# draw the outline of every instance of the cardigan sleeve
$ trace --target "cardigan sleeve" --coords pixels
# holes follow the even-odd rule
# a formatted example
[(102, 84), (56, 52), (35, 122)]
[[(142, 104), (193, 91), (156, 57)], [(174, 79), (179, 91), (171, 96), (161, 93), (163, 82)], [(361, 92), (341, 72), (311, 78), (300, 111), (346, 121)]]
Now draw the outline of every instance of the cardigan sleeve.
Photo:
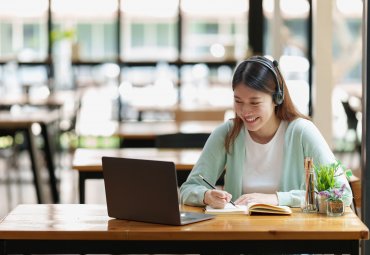
[(180, 188), (180, 197), (181, 203), (194, 206), (203, 206), (204, 193), (211, 188), (207, 184), (203, 182), (199, 176), (199, 173), (206, 178), (210, 183), (214, 185), (224, 170), (226, 162), (226, 151), (224, 145), (225, 137), (228, 131), (228, 123), (226, 122), (213, 131), (207, 141), (204, 147), (200, 157), (186, 180)]

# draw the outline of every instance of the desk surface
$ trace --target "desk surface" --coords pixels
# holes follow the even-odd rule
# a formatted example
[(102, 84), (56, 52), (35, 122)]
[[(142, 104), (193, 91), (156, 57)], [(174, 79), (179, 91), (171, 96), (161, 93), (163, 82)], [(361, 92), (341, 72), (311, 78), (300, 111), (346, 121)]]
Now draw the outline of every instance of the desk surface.
[[(348, 207), (343, 217), (329, 217), (319, 214), (305, 214), (296, 208), (291, 216), (258, 216), (236, 215), (217, 215), (215, 219), (183, 226), (171, 226), (108, 218), (105, 205), (58, 204), (52, 205), (41, 205), (27, 204), (18, 206), (0, 222), (0, 240), (35, 240), (39, 239), (54, 240), (163, 240), (333, 240), (357, 240), (369, 238), (369, 230)], [(183, 209), (189, 211), (200, 211), (202, 209), (184, 206)]]
[(136, 158), (143, 159), (156, 160), (171, 161), (175, 163), (177, 170), (191, 170), (198, 159), (201, 153), (202, 149), (168, 149), (146, 148), (126, 148), (122, 149), (77, 149), (74, 154), (72, 168), (79, 171), (102, 171), (102, 164), (101, 160), (102, 156), (121, 157)]

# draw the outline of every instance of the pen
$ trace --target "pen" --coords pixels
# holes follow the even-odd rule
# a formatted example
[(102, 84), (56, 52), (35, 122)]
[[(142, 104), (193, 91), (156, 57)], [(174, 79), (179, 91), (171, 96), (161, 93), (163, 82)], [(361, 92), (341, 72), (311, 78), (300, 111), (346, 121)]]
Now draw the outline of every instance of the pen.
[[(203, 176), (199, 174), (199, 177), (213, 189), (216, 189), (216, 187), (214, 186), (206, 180)], [(236, 206), (232, 200), (230, 200), (230, 203), (236, 207)]]

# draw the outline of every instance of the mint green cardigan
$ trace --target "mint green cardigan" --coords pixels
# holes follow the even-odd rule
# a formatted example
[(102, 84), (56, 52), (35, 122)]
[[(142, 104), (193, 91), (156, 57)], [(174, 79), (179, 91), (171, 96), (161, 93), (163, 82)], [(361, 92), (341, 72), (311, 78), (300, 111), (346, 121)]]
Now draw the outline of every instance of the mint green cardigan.
[[(224, 144), (226, 135), (233, 125), (233, 121), (229, 120), (218, 127), (212, 132), (203, 149), (201, 155), (190, 174), (187, 180), (180, 188), (180, 198), (182, 203), (195, 206), (204, 206), (204, 193), (210, 188), (199, 177), (199, 173), (214, 185), (225, 168), (226, 169), (224, 189), (231, 194), (235, 201), (242, 193), (242, 178), (245, 167), (246, 148), (245, 145), (245, 129), (242, 128), (231, 148), (230, 153), (226, 152)], [(314, 164), (320, 164), (333, 163), (335, 159), (334, 155), (319, 131), (311, 121), (300, 118), (289, 123), (285, 135), (285, 141), (280, 148), (284, 150), (283, 166), (283, 170), (279, 186), (277, 193), (279, 205), (285, 205), (298, 208), (305, 194), (305, 180), (304, 157), (307, 156), (313, 157)], [(337, 183), (341, 185), (345, 182), (346, 186), (345, 192), (346, 194), (345, 205), (350, 205), (352, 201), (352, 193), (346, 177), (343, 174), (337, 177)]]

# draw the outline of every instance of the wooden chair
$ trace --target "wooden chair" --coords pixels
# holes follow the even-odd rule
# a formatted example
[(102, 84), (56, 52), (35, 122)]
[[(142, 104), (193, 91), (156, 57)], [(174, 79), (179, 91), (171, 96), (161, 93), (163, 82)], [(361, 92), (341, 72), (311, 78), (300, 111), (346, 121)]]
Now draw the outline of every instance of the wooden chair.
[(356, 137), (354, 143), (354, 150), (360, 154), (361, 152), (361, 141), (358, 139), (357, 134), (357, 130), (358, 120), (356, 111), (352, 108), (348, 101), (342, 101), (343, 108), (345, 112), (347, 118), (347, 122), (348, 132), (352, 130), (356, 135)]
[(361, 206), (361, 179), (353, 175), (350, 179), (349, 182), (350, 186), (352, 190), (353, 196), (353, 206), (356, 214), (359, 215), (358, 210), (360, 210)]

